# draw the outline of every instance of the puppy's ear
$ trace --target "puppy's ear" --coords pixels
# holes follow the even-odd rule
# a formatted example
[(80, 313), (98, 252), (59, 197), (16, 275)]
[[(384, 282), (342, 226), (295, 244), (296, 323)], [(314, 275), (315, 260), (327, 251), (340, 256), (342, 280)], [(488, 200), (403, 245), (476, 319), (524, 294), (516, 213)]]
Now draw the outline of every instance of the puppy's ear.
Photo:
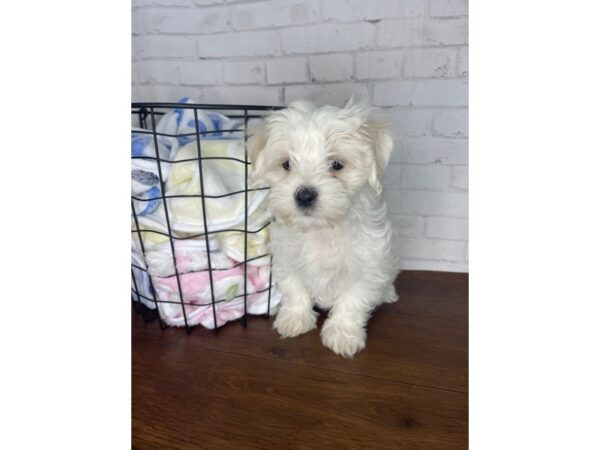
[(389, 124), (386, 123), (370, 116), (364, 124), (365, 130), (369, 138), (374, 155), (374, 163), (369, 176), (369, 183), (378, 194), (383, 191), (382, 182), (384, 172), (388, 164), (393, 148), (393, 136), (390, 130)]
[(262, 124), (249, 128), (249, 137), (247, 142), (248, 158), (252, 165), (250, 175), (253, 182), (261, 182), (264, 175), (265, 167), (264, 155), (263, 155), (267, 142), (267, 130), (265, 124)]
[(382, 179), (393, 149), (393, 137), (388, 123), (383, 121), (376, 117), (377, 110), (355, 99), (353, 94), (346, 104), (343, 110), (348, 116), (357, 120), (359, 124), (360, 133), (368, 140), (373, 151), (374, 161), (369, 177), (368, 182), (378, 194), (382, 192)]

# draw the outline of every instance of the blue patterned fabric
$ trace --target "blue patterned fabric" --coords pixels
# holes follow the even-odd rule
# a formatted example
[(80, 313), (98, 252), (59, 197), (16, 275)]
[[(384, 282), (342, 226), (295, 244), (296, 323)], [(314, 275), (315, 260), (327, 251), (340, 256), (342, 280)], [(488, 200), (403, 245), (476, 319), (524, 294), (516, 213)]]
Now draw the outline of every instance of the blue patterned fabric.
[[(160, 205), (160, 174), (165, 182), (167, 178), (170, 166), (168, 162), (172, 159), (179, 148), (191, 142), (196, 140), (196, 131), (200, 133), (200, 139), (238, 139), (243, 138), (243, 121), (233, 120), (222, 114), (214, 111), (196, 110), (197, 121), (195, 120), (194, 109), (180, 107), (166, 112), (161, 118), (156, 126), (158, 149), (158, 155), (161, 160), (161, 174), (158, 169), (159, 162), (156, 158), (155, 136), (142, 129), (132, 130), (131, 152), (132, 160), (132, 195), (137, 198), (133, 200), (136, 214), (141, 216), (151, 214)], [(184, 96), (178, 103), (183, 105), (195, 103), (190, 99)]]

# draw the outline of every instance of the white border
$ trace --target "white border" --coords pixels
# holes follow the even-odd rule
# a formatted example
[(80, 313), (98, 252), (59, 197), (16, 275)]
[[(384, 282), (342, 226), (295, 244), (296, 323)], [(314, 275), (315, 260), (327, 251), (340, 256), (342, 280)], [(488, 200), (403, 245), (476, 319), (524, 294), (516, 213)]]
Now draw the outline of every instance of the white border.
[(497, 3), (471, 2), (470, 19), (470, 370), (470, 449), (600, 449), (599, 416), (600, 359), (598, 265), (600, 150), (597, 135), (599, 118), (598, 5), (592, 2), (512, 1)]
[(130, 447), (130, 327), (129, 206), (130, 161), (122, 149), (129, 145), (130, 104), (130, 2), (83, 3), (76, 1), (12, 1), (3, 6), (1, 34), (3, 67), (0, 75), (2, 123), (1, 230), (2, 244), (2, 323), (0, 327), (2, 351), (1, 391), (2, 425), (0, 448), (91, 448), (106, 449)]

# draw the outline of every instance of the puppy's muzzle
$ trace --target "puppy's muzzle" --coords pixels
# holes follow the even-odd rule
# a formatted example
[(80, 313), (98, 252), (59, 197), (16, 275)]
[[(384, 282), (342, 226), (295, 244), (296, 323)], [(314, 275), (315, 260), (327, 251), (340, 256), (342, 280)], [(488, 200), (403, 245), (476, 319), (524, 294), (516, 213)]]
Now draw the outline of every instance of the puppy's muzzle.
[(309, 208), (314, 206), (318, 195), (316, 190), (312, 188), (303, 186), (298, 189), (295, 194), (295, 199), (298, 206), (305, 208)]

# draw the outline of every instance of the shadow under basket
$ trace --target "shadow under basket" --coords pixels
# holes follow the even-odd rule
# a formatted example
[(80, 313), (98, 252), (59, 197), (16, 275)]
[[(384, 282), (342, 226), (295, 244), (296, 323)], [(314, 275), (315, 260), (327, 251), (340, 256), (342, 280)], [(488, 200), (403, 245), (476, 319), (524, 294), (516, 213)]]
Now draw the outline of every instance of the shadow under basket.
[(246, 328), (248, 315), (259, 315), (267, 318), (275, 312), (281, 299), (281, 294), (272, 280), (269, 241), (270, 218), (266, 209), (267, 186), (249, 186), (250, 164), (247, 151), (248, 129), (278, 107), (266, 106), (194, 104), (185, 98), (178, 103), (132, 103), (132, 193), (131, 197), (132, 213), (132, 298), (134, 311), (148, 321), (158, 320), (162, 328), (169, 326), (185, 327), (188, 332), (198, 325), (215, 330), (229, 322), (238, 321)]

